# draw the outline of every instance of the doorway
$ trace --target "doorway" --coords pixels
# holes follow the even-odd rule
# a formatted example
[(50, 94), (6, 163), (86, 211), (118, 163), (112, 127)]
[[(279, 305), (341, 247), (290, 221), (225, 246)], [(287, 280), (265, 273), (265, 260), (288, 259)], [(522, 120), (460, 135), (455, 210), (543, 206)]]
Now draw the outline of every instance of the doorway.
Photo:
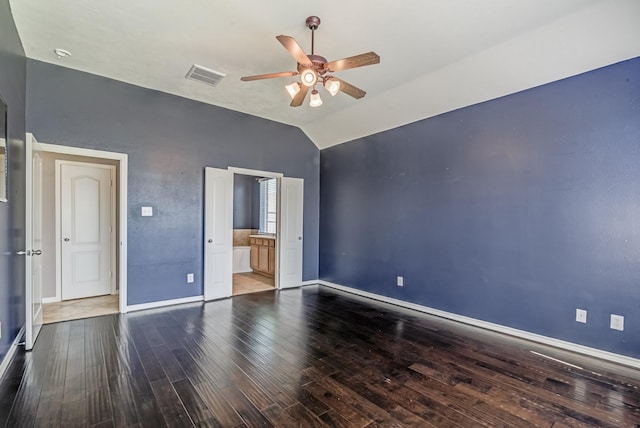
[(232, 296), (275, 289), (276, 263), (276, 248), (278, 224), (277, 205), (278, 196), (277, 187), (277, 178), (233, 173), (233, 219)]
[(117, 162), (110, 159), (64, 155), (43, 152), (46, 195), (43, 206), (45, 211), (44, 234), (45, 264), (46, 280), (43, 284), (44, 307), (43, 322), (49, 323), (119, 312), (116, 238), (117, 230)]
[(303, 179), (284, 176), (278, 173), (231, 167), (224, 169), (206, 167), (205, 171), (204, 256), (204, 301), (229, 297), (233, 295), (233, 192), (234, 174), (242, 174), (257, 177), (277, 179), (277, 209), (276, 213), (277, 229), (269, 252), (269, 242), (259, 234), (251, 239), (261, 240), (254, 244), (267, 248), (262, 250), (268, 260), (270, 252), (273, 259), (274, 289), (297, 287), (302, 286), (303, 210)]
[[(38, 150), (43, 160), (44, 189), (43, 214), (45, 221), (43, 225), (43, 276), (45, 280), (42, 285), (43, 323), (47, 323), (82, 318), (126, 311), (126, 225), (127, 155), (123, 154), (40, 143), (35, 143), (34, 148)], [(69, 182), (73, 182), (73, 192), (69, 191)], [(73, 218), (81, 218), (80, 224)], [(93, 239), (99, 236), (106, 239)], [(107, 221), (96, 221), (100, 218)]]

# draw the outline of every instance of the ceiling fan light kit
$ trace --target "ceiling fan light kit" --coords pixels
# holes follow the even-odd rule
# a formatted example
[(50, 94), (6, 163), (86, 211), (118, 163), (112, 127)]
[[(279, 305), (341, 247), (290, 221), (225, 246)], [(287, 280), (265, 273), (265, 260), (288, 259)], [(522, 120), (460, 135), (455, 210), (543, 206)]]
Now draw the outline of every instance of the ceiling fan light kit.
[(297, 71), (289, 71), (242, 77), (241, 81), (249, 81), (300, 75), (300, 80), (285, 86), (292, 99), (290, 106), (297, 107), (302, 104), (308, 91), (312, 88), (309, 105), (314, 108), (323, 104), (315, 85), (320, 82), (331, 95), (335, 96), (339, 91), (358, 99), (364, 97), (367, 92), (329, 74), (338, 71), (380, 63), (380, 58), (374, 51), (334, 61), (328, 62), (324, 57), (314, 54), (314, 34), (320, 23), (320, 18), (311, 15), (306, 21), (306, 25), (312, 31), (311, 44), (311, 54), (307, 56), (295, 39), (289, 36), (282, 35), (275, 37), (289, 52), (297, 60)]

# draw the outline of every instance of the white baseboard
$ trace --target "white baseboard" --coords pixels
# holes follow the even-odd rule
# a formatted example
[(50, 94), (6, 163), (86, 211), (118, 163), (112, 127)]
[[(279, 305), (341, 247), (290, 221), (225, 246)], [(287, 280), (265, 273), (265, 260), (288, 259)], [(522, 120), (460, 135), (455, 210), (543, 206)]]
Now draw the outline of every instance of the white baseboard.
[(638, 369), (640, 369), (640, 359), (630, 357), (557, 339), (509, 327), (480, 320), (405, 301), (384, 296), (337, 284), (322, 280), (317, 280), (318, 284), (350, 293), (375, 300), (410, 309), (484, 329), (501, 333), (531, 341), (608, 361)]
[[(131, 312), (136, 311), (180, 304), (197, 302), (204, 301), (204, 295), (194, 296), (184, 298), (168, 300), (153, 302), (146, 303), (133, 305), (128, 305), (126, 308), (126, 312)], [(319, 284), (318, 280), (311, 280), (307, 281), (303, 281), (300, 286), (314, 285)]]
[(198, 296), (192, 296), (184, 298), (175, 299), (160, 301), (146, 303), (133, 305), (128, 305), (126, 308), (126, 312), (130, 312), (162, 307), (175, 305), (189, 303), (200, 302), (204, 300), (203, 294)]
[(18, 348), (21, 339), (25, 333), (25, 326), (23, 326), (18, 333), (6, 354), (0, 364), (0, 380), (2, 379), (9, 365), (12, 361), (15, 354)]

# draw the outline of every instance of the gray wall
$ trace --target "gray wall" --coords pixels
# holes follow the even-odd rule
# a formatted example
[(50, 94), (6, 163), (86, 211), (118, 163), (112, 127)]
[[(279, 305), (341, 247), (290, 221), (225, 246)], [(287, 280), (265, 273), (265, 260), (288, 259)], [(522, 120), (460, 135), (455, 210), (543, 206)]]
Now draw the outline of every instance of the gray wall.
[[(317, 279), (318, 273), (319, 150), (299, 129), (194, 101), (37, 61), (27, 60), (27, 127), (41, 142), (127, 153), (129, 157), (128, 232), (128, 305), (192, 296), (202, 294), (203, 249), (203, 220), (204, 168), (208, 166), (222, 168), (230, 166), (278, 172), (305, 180), (304, 210), (304, 255), (303, 280)], [(153, 206), (154, 217), (140, 217), (140, 206)], [(186, 285), (186, 273), (196, 273), (196, 283)], [(202, 90), (216, 91), (204, 85)]]
[(16, 251), (25, 249), (24, 236), (24, 172), (25, 104), (26, 76), (26, 62), (24, 52), (13, 21), (8, 0), (0, 0), (0, 97), (8, 106), (8, 157), (9, 161), (8, 178), (8, 203), (0, 203), (0, 320), (2, 324), (0, 344), (0, 359), (3, 358), (20, 329), (24, 324), (25, 317), (24, 292), (24, 257), (15, 255)]

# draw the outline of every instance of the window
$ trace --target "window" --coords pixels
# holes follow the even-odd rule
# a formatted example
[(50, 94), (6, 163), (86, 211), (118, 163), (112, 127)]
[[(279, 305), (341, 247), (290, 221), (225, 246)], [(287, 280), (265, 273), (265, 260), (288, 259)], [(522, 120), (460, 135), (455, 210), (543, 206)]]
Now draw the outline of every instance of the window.
[(260, 233), (276, 234), (277, 217), (277, 180), (273, 178), (271, 179), (261, 179), (260, 184)]

